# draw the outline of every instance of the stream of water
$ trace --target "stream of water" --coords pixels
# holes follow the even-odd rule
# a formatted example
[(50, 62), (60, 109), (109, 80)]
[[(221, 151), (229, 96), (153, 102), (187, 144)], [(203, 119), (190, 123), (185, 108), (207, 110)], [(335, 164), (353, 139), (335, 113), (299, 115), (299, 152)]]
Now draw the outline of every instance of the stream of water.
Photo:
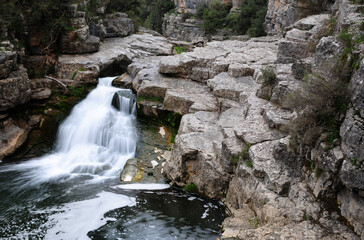
[(135, 157), (135, 152), (138, 141), (138, 132), (136, 127), (135, 104), (130, 103), (130, 98), (120, 96), (120, 112), (111, 105), (113, 96), (119, 89), (111, 86), (112, 78), (100, 78), (98, 86), (82, 101), (74, 107), (69, 117), (61, 124), (53, 152), (40, 158), (22, 161), (15, 164), (0, 163), (0, 239), (134, 239), (216, 239), (220, 234), (220, 226), (225, 216), (224, 207), (220, 202), (189, 194), (178, 189), (171, 188), (166, 184), (146, 184), (122, 185), (119, 179), (120, 172), (128, 159)]

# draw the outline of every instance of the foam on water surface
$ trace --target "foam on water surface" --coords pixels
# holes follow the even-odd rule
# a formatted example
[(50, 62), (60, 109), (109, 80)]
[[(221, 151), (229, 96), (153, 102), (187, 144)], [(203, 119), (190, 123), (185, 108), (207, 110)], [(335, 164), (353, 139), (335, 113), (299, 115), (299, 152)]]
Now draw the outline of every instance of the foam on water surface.
[(55, 224), (46, 232), (45, 238), (50, 240), (59, 239), (74, 239), (80, 240), (89, 239), (87, 233), (104, 225), (107, 221), (111, 221), (116, 219), (104, 217), (104, 214), (111, 210), (127, 206), (134, 206), (136, 202), (135, 198), (109, 192), (103, 192), (99, 193), (96, 198), (67, 204), (60, 209), (60, 212), (50, 216), (50, 221)]
[(118, 188), (128, 190), (162, 190), (170, 188), (170, 185), (168, 184), (159, 184), (147, 183), (145, 184), (124, 184), (113, 187), (114, 188)]

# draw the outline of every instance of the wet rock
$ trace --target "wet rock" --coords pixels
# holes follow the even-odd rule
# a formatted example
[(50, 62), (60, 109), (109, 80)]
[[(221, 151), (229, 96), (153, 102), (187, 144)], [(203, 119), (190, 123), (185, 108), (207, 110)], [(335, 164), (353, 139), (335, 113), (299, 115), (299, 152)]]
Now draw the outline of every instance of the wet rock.
[(0, 159), (2, 159), (7, 156), (10, 155), (16, 151), (26, 140), (30, 129), (28, 125), (24, 122), (20, 121), (20, 122), (13, 121), (11, 118), (0, 123), (1, 124), (0, 133)]
[(221, 150), (221, 143), (223, 139), (223, 134), (218, 130), (217, 119), (217, 114), (204, 112), (195, 112), (197, 113), (184, 115), (181, 120), (180, 131), (176, 138), (173, 146), (171, 158), (164, 164), (164, 172), (173, 183), (181, 186), (193, 182), (197, 187), (198, 191), (202, 192), (209, 196), (214, 197), (221, 196), (226, 189), (227, 185), (228, 177), (220, 163), (218, 156)]
[[(127, 89), (123, 89), (116, 92), (115, 93), (113, 96), (111, 103), (111, 105), (115, 107), (117, 110), (122, 111), (127, 111), (130, 115), (133, 111), (135, 103), (136, 105), (137, 100), (135, 96), (131, 90)], [(123, 105), (124, 104), (123, 98), (127, 98), (128, 99), (128, 103), (127, 106)], [(124, 108), (126, 107), (127, 109)]]
[(32, 94), (30, 98), (32, 99), (39, 100), (46, 99), (50, 97), (52, 93), (51, 89), (47, 88), (43, 88), (45, 89), (40, 89), (34, 90), (33, 89)]
[(132, 158), (134, 159), (129, 159), (126, 163), (122, 171), (120, 176), (120, 180), (123, 182), (134, 182), (138, 174), (138, 159)]

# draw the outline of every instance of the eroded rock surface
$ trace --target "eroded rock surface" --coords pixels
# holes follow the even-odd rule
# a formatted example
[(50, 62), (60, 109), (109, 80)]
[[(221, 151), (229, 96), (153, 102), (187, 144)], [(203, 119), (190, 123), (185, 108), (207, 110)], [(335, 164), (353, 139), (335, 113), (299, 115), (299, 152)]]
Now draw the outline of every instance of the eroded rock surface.
[[(59, 57), (58, 64), (56, 68), (56, 75), (62, 79), (72, 79), (84, 81), (86, 80), (96, 82), (99, 75), (104, 76), (116, 75), (124, 72), (133, 59), (157, 55), (167, 55), (171, 54), (172, 46), (165, 38), (151, 35), (152, 34), (135, 34), (131, 36), (123, 38), (114, 38), (106, 39), (104, 43), (102, 43), (98, 52), (92, 54), (72, 55), (63, 55)], [(89, 78), (85, 78), (85, 75), (89, 75)]]

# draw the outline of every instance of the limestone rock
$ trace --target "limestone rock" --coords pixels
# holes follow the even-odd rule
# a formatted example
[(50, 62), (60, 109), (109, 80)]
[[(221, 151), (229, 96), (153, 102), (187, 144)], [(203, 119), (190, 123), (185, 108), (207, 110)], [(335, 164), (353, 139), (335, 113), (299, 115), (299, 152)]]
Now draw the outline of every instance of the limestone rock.
[(320, 14), (318, 15), (312, 15), (302, 19), (294, 23), (294, 27), (303, 30), (310, 30), (314, 28), (314, 27), (322, 24), (329, 20), (331, 15), (329, 14)]
[(360, 116), (364, 117), (364, 59), (362, 59), (359, 66), (359, 69), (357, 69), (352, 78), (350, 84), (351, 100), (353, 103), (355, 107), (359, 112)]
[(215, 131), (194, 132), (178, 135), (177, 136), (172, 151), (171, 159), (164, 164), (164, 171), (169, 179), (174, 183), (180, 185), (180, 186), (192, 182), (196, 184), (198, 191), (202, 192), (211, 197), (221, 196), (226, 189), (228, 179), (218, 161), (216, 156), (220, 150), (220, 144), (223, 138), (222, 133)]
[(205, 34), (201, 26), (202, 24), (202, 20), (194, 19), (182, 19), (182, 18), (181, 14), (166, 14), (164, 18), (162, 32), (163, 30), (163, 35), (168, 38), (181, 41), (187, 41), (191, 42), (196, 41), (200, 38), (205, 36)]
[[(364, 143), (364, 120), (360, 117), (351, 109), (347, 113), (344, 121), (340, 129), (340, 136), (342, 137), (341, 148), (346, 156), (348, 161), (351, 162), (346, 164), (346, 168), (347, 170), (345, 175), (347, 180), (345, 182), (351, 181), (350, 173), (350, 169), (347, 169), (348, 167), (358, 169), (355, 171), (361, 171), (361, 175), (363, 175), (364, 171), (363, 165), (364, 161), (364, 153), (363, 149)], [(356, 166), (350, 166), (354, 164)], [(354, 184), (357, 186), (357, 183)]]
[[(0, 79), (8, 77), (10, 73), (16, 69), (17, 56), (16, 52), (12, 51), (7, 51), (4, 49), (6, 51), (0, 50)], [(4, 44), (1, 41), (0, 45)]]
[(306, 43), (304, 42), (300, 42), (285, 40), (281, 40), (279, 43), (278, 57), (277, 62), (280, 63), (293, 63), (295, 60), (303, 58), (306, 56)]
[(364, 201), (363, 197), (358, 196), (358, 194), (350, 191), (351, 190), (345, 189), (341, 191), (340, 191), (338, 195), (338, 199), (340, 203), (340, 207), (341, 213), (349, 222), (352, 226), (354, 226), (355, 231), (363, 238), (364, 236), (364, 212), (362, 206), (364, 205)]
[(118, 12), (106, 15), (104, 19), (100, 20), (97, 24), (93, 23), (92, 26), (92, 32), (90, 28), (90, 33), (102, 39), (106, 38), (115, 37), (124, 37), (134, 33), (134, 23), (129, 17), (128, 19), (128, 15), (124, 13), (123, 13)]
[(319, 43), (316, 48), (315, 61), (314, 63), (316, 68), (324, 65), (325, 64), (329, 63), (334, 64), (336, 59), (334, 59), (339, 57), (338, 55), (342, 50), (342, 44), (336, 40), (336, 38), (332, 36), (328, 36), (330, 37), (325, 37), (320, 40)]
[[(268, 5), (268, 9), (264, 25), (266, 31), (269, 35), (282, 34), (286, 28), (294, 24), (298, 20), (314, 14), (322, 12), (331, 8), (332, 2), (327, 0), (323, 1), (311, 0), (290, 0), (286, 1), (278, 0), (269, 0)], [(301, 23), (298, 23), (297, 26), (307, 27), (321, 18), (316, 19), (309, 19)]]
[(75, 72), (77, 72), (81, 69), (91, 70), (93, 74), (98, 76), (100, 74), (104, 76), (116, 75), (126, 70), (128, 65), (136, 58), (140, 58), (158, 55), (167, 55), (171, 53), (172, 45), (168, 43), (165, 38), (153, 36), (149, 34), (136, 34), (123, 38), (111, 38), (107, 39), (102, 43), (98, 52), (90, 54), (76, 55), (64, 55), (60, 56), (56, 70), (56, 75), (60, 78), (71, 79)]
[(126, 163), (122, 171), (120, 176), (120, 180), (123, 182), (132, 182), (137, 177), (138, 171), (138, 159), (132, 158), (134, 159), (129, 159)]
[(33, 90), (30, 98), (33, 99), (39, 100), (44, 99), (46, 99), (50, 97), (52, 93), (51, 89), (47, 88), (42, 88), (44, 89), (39, 89)]
[(250, 95), (247, 99), (245, 104), (248, 106), (248, 111), (246, 117), (235, 126), (234, 129), (236, 136), (243, 141), (248, 144), (252, 144), (261, 143), (261, 142), (274, 140), (282, 138), (283, 134), (273, 129), (270, 129), (268, 123), (266, 122), (261, 114), (265, 105), (269, 102), (259, 98), (254, 95)]
[(216, 97), (222, 98), (226, 98), (231, 100), (238, 101), (241, 94), (242, 93), (247, 96), (257, 87), (252, 77), (234, 78), (230, 76), (226, 73), (222, 73), (207, 81), (207, 84), (211, 89), (213, 93)]
[(21, 66), (18, 70), (13, 72), (5, 79), (0, 79), (0, 112), (14, 107), (18, 105), (23, 104), (29, 101), (31, 95), (31, 91), (30, 86), (28, 75), (26, 69)]
[(100, 44), (100, 40), (98, 37), (92, 36), (89, 35), (89, 28), (88, 26), (84, 26), (84, 27), (74, 31), (69, 31), (63, 32), (60, 38), (60, 46), (62, 53), (70, 54), (83, 53), (88, 53), (97, 52), (99, 49)]
[(1, 159), (15, 152), (26, 140), (30, 129), (28, 125), (24, 122), (20, 121), (19, 123), (15, 122), (11, 119), (8, 119), (1, 123), (2, 124), (2, 128), (0, 128), (0, 159)]

